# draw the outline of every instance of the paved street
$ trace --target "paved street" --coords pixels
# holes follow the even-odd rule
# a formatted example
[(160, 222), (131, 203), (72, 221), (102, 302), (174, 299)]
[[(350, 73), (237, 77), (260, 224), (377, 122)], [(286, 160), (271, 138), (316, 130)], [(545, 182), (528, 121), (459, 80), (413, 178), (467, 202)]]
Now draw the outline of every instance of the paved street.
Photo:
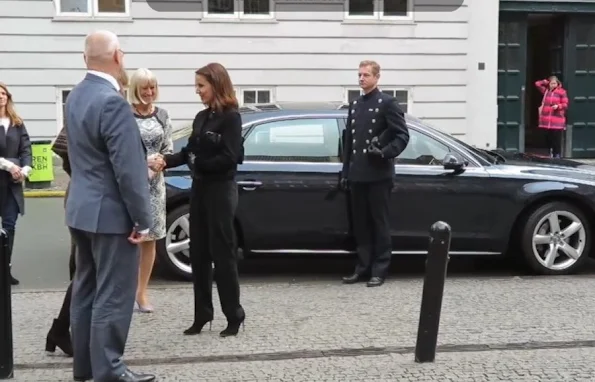
[[(527, 277), (506, 263), (489, 259), (451, 261), (445, 295), (439, 341), (440, 347), (436, 363), (419, 365), (413, 362), (422, 284), (423, 259), (395, 260), (391, 279), (382, 288), (367, 288), (362, 285), (341, 286), (338, 278), (351, 269), (351, 260), (330, 260), (302, 259), (253, 261), (242, 262), (242, 299), (247, 313), (246, 330), (236, 338), (220, 339), (217, 333), (226, 326), (215, 293), (216, 316), (212, 331), (190, 338), (181, 334), (192, 322), (191, 287), (187, 284), (155, 280), (151, 293), (157, 311), (152, 314), (135, 314), (126, 355), (128, 363), (136, 369), (156, 372), (163, 381), (471, 381), (592, 381), (595, 369), (591, 360), (595, 355), (595, 283), (592, 268), (583, 275), (564, 277)], [(46, 355), (43, 350), (47, 331), (60, 306), (67, 281), (68, 237), (63, 224), (62, 199), (27, 199), (28, 213), (19, 224), (18, 251), (15, 255), (15, 273), (23, 282), (13, 293), (16, 381), (69, 381), (71, 360), (59, 355)]]

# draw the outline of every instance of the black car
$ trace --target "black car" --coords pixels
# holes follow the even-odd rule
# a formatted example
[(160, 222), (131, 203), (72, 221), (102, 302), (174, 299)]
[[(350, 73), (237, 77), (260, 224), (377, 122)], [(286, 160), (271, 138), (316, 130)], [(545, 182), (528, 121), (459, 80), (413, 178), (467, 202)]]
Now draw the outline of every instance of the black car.
[[(446, 221), (452, 228), (451, 255), (494, 256), (508, 254), (521, 257), (534, 272), (548, 275), (568, 274), (577, 271), (591, 255), (592, 226), (595, 222), (595, 167), (564, 159), (550, 159), (475, 148), (409, 115), (407, 121), (410, 132), (410, 141), (406, 149), (395, 161), (395, 181), (391, 210), (393, 254), (427, 254), (429, 228), (435, 221)], [(341, 166), (342, 132), (345, 127), (347, 113), (344, 107), (312, 110), (281, 109), (276, 106), (274, 111), (256, 107), (242, 109), (245, 160), (238, 170), (239, 201), (236, 224), (239, 244), (245, 257), (257, 254), (353, 254), (355, 248), (350, 227), (350, 214), (347, 195), (338, 188)], [(167, 170), (167, 236), (159, 250), (159, 262), (169, 273), (187, 278), (191, 275), (188, 257), (188, 223), (190, 176), (187, 166)], [(175, 151), (185, 145), (189, 131), (174, 141)]]

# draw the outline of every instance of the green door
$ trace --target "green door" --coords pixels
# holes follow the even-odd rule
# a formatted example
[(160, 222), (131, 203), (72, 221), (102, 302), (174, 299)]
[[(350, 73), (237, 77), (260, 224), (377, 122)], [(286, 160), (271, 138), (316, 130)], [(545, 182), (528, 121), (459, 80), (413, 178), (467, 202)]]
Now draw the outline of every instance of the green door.
[(579, 158), (595, 158), (595, 15), (572, 15), (569, 20), (566, 47), (565, 66), (566, 78), (562, 80), (569, 97), (569, 109), (567, 113), (567, 126), (570, 125), (572, 129), (572, 157)]
[[(523, 102), (526, 73), (527, 25), (526, 14), (503, 12), (500, 13), (499, 28), (498, 59), (498, 119), (497, 124), (498, 128), (497, 147), (509, 151), (524, 151), (524, 121)], [(522, 131), (523, 139), (519, 139)]]

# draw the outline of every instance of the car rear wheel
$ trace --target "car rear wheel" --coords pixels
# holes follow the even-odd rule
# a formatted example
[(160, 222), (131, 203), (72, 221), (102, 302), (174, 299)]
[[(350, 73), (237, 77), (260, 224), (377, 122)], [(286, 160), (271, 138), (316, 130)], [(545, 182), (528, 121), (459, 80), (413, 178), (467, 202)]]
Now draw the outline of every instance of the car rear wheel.
[(540, 206), (529, 215), (523, 228), (522, 243), (522, 248), (525, 259), (529, 267), (538, 274), (549, 275), (560, 275), (573, 273), (580, 269), (589, 256), (591, 243), (590, 224), (585, 215), (577, 208), (569, 203), (559, 202), (552, 202)]
[(192, 275), (189, 248), (190, 240), (189, 236), (190, 232), (189, 225), (189, 205), (187, 204), (176, 208), (167, 214), (166, 225), (166, 235), (163, 248), (160, 252), (160, 264), (164, 269), (165, 272), (176, 277), (190, 280)]

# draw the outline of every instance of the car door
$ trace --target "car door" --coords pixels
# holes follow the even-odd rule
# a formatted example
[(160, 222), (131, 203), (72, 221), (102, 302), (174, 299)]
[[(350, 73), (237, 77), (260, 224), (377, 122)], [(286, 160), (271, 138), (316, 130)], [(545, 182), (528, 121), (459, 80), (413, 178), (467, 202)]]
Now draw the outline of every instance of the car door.
[(337, 190), (341, 165), (339, 150), (340, 137), (338, 121), (335, 117), (321, 117), (311, 118), (301, 117), (264, 122), (253, 126), (248, 133), (244, 142), (245, 160), (239, 169), (237, 178), (240, 196), (237, 214), (241, 224), (246, 247), (255, 252), (330, 252), (341, 250), (348, 231), (344, 194)]
[(457, 174), (443, 168), (442, 160), (446, 154), (456, 152), (454, 148), (450, 147), (445, 141), (410, 127), (410, 140), (408, 146), (395, 161), (396, 184), (393, 193), (391, 213), (393, 248), (395, 253), (425, 253), (428, 246), (429, 229), (433, 223), (440, 220), (448, 223), (452, 228), (451, 253), (482, 252), (489, 253), (497, 244), (490, 242), (494, 213), (499, 203), (497, 194), (490, 191), (486, 184), (489, 176), (484, 168), (474, 163), (469, 163), (464, 172)]

